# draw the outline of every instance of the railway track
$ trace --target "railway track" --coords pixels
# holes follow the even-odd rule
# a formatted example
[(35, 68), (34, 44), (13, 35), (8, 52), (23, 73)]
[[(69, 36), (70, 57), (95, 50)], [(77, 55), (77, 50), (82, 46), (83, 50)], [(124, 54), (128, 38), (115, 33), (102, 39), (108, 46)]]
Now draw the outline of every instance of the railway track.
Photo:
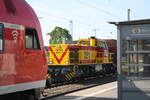
[(70, 83), (62, 85), (57, 85), (53, 87), (45, 89), (43, 93), (40, 98), (40, 100), (47, 100), (47, 99), (56, 97), (62, 95), (72, 92), (80, 90), (89, 88), (100, 85), (111, 82), (116, 80), (116, 75), (109, 75), (107, 76), (103, 77), (105, 76), (91, 77), (86, 79), (75, 83)]

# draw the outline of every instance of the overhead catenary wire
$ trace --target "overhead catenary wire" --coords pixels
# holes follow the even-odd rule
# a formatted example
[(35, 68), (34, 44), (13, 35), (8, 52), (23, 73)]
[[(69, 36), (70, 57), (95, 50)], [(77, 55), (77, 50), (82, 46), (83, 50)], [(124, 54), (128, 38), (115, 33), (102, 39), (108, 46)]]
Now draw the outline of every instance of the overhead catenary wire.
[(98, 10), (101, 14), (103, 12), (104, 14), (117, 18), (115, 17), (119, 18), (121, 17), (110, 12), (95, 6), (96, 5), (93, 5), (89, 3), (79, 0), (74, 0), (80, 3), (89, 7), (91, 7), (97, 9), (97, 12)]
[(54, 17), (54, 18), (63, 20), (68, 21), (72, 20), (61, 16), (51, 14), (47, 12), (41, 11), (39, 11), (39, 12), (44, 14), (48, 16)]
[[(40, 15), (40, 17), (43, 17), (43, 18), (40, 19), (43, 19), (47, 17), (47, 18), (52, 17), (56, 19), (59, 19), (65, 21), (65, 22), (69, 22), (70, 20), (73, 20), (74, 23), (74, 25), (76, 29), (76, 24), (78, 23), (78, 24), (86, 26), (86, 27), (83, 28), (89, 29), (92, 32), (92, 29), (95, 29), (95, 27), (93, 26), (93, 24), (90, 23), (89, 25), (88, 23), (81, 20), (78, 20), (78, 19), (71, 19), (71, 18), (68, 18), (65, 16), (62, 15), (62, 16), (58, 14), (55, 14), (55, 13), (50, 13), (50, 12), (49, 13), (47, 9), (45, 9), (38, 6), (37, 6), (37, 8), (39, 8), (39, 9), (37, 9), (37, 11), (43, 14), (43, 16)], [(48, 15), (46, 17), (44, 17), (44, 15)], [(56, 20), (59, 21), (59, 20)], [(36, 5), (35, 6), (36, 7)], [(91, 7), (91, 6), (89, 5)], [(93, 7), (94, 8), (94, 6)], [(89, 27), (87, 28), (87, 27)], [(40, 8), (41, 8), (41, 9)], [(69, 27), (68, 28), (69, 28)], [(91, 28), (91, 29), (90, 29)]]
[[(63, 21), (69, 22), (71, 19), (64, 17), (52, 14), (51, 14), (47, 12), (41, 11), (37, 11), (44, 14), (45, 15), (52, 17), (56, 19), (65, 20)], [(75, 23), (79, 23), (77, 24), (83, 25), (89, 27), (93, 26), (92, 25), (83, 21), (77, 20), (73, 22)], [(43, 18), (45, 17), (41, 16), (38, 18), (45, 19)]]
[[(78, 22), (79, 24), (84, 25), (89, 27), (93, 26), (93, 25), (86, 22), (85, 22), (78, 20), (75, 21), (74, 19), (70, 19), (65, 17), (61, 15), (62, 16), (58, 15), (55, 15), (48, 12), (45, 11), (47, 10), (44, 11), (40, 9), (38, 9), (38, 12), (43, 13), (45, 15), (52, 17), (56, 19), (60, 19), (68, 22), (71, 20), (74, 20), (74, 22)], [(41, 16), (39, 16), (43, 18), (42, 19), (45, 17)], [(79, 0), (79, 1), (83, 2), (80, 0)], [(48, 4), (48, 3), (47, 2), (47, 4)], [(89, 5), (90, 7), (90, 4)], [(94, 6), (93, 5), (93, 7), (94, 7)]]

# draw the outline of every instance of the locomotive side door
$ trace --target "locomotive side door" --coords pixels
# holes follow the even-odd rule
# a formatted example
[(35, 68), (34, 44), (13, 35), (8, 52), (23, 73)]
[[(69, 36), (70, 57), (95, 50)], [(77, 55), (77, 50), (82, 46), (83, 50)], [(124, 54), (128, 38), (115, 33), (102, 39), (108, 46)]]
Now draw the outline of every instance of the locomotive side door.
[(41, 48), (39, 42), (38, 34), (36, 30), (35, 29), (27, 28), (25, 30), (25, 40), (23, 41), (25, 41), (24, 45), (25, 43), (24, 50), (24, 64), (25, 68), (24, 70), (26, 75), (28, 75), (28, 78), (32, 81), (36, 81), (42, 79), (43, 76), (38, 75), (36, 74), (38, 73), (42, 75), (43, 71), (42, 73), (43, 70), (41, 66), (45, 66), (43, 65), (45, 64), (43, 59), (46, 59), (42, 51), (41, 52)]

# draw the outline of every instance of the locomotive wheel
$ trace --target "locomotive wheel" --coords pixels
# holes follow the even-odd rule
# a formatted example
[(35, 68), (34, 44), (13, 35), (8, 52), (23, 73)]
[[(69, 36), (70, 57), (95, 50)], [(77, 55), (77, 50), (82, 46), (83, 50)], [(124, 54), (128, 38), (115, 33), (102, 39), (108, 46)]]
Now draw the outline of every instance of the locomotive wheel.
[(51, 86), (52, 82), (52, 79), (51, 74), (52, 73), (48, 72), (46, 78), (46, 85), (47, 87)]

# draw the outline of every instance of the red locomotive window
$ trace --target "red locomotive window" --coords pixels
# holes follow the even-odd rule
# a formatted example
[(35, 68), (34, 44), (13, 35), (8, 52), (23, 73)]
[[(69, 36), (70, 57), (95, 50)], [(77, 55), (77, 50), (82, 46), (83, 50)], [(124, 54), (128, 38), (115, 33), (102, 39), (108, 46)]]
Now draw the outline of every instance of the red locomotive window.
[(26, 31), (25, 35), (26, 43), (26, 48), (29, 49), (40, 49), (39, 41), (36, 30), (27, 28)]
[(3, 24), (0, 23), (0, 53), (2, 53), (3, 49)]

